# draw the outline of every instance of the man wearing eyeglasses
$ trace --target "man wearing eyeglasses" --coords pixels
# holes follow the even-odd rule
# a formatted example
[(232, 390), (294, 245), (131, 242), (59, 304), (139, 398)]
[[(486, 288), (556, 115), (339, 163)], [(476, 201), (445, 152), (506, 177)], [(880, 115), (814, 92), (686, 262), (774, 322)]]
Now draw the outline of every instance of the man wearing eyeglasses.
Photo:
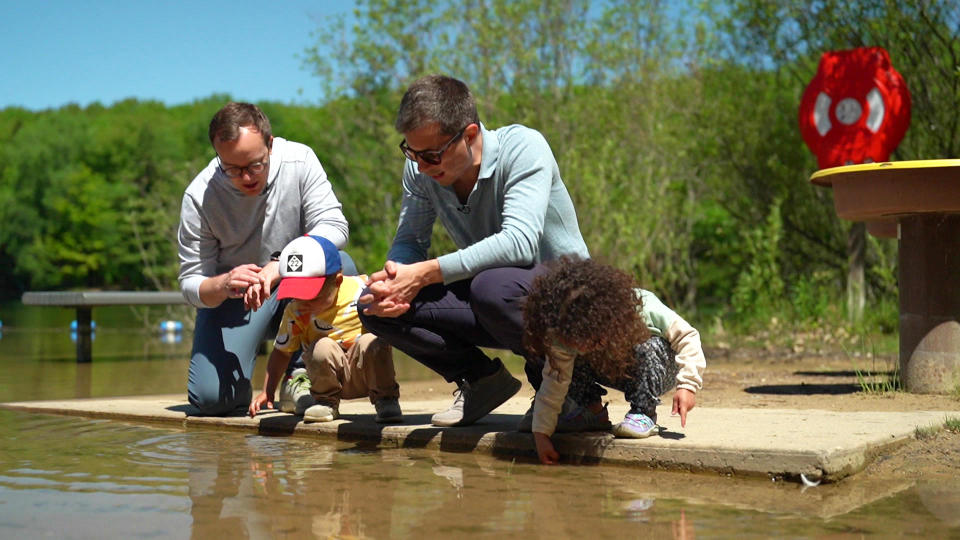
[[(452, 407), (431, 417), (437, 426), (467, 426), (490, 412), (515, 394), (522, 384), (505, 369), (500, 359), (490, 359), (479, 347), (502, 348), (522, 355), (522, 303), (541, 262), (565, 255), (590, 256), (578, 226), (574, 207), (548, 143), (539, 132), (517, 124), (490, 131), (480, 123), (474, 98), (463, 81), (435, 74), (415, 81), (403, 96), (395, 126), (404, 137), (399, 147), (407, 159), (402, 178), (403, 194), (398, 228), (383, 269), (371, 275), (367, 294), (360, 298), (363, 324), (374, 333), (458, 386)], [(433, 225), (438, 218), (457, 246), (458, 250), (433, 258), (428, 255)], [(525, 372), (536, 389), (541, 379), (540, 368), (528, 361)]]
[[(229, 103), (214, 115), (209, 128), (209, 138), (217, 155), (192, 181), (184, 193), (178, 234), (181, 288), (187, 301), (198, 308), (188, 378), (188, 400), (205, 415), (220, 415), (247, 409), (252, 395), (251, 378), (258, 345), (278, 326), (283, 307), (272, 292), (279, 279), (278, 264), (273, 256), (293, 239), (304, 234), (323, 236), (342, 250), (348, 239), (348, 224), (325, 173), (314, 152), (305, 145), (273, 136), (269, 120), (257, 106), (247, 103)], [(351, 258), (344, 257), (344, 273), (356, 273)]]

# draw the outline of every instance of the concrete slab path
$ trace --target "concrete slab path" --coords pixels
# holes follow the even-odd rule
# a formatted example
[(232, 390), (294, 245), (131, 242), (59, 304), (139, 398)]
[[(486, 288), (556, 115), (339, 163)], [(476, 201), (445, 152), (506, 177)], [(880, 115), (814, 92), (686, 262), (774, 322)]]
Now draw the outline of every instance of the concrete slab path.
[[(617, 439), (608, 433), (555, 434), (554, 443), (566, 462), (610, 464), (773, 477), (799, 481), (801, 474), (811, 480), (835, 481), (862, 470), (874, 457), (913, 438), (917, 428), (942, 426), (946, 418), (960, 416), (960, 411), (866, 412), (838, 412), (817, 410), (697, 408), (682, 429), (679, 418), (670, 416), (668, 405), (657, 410), (664, 433), (644, 440)], [(430, 448), (455, 452), (480, 452), (497, 456), (519, 456), (536, 459), (532, 435), (515, 431), (516, 424), (531, 402), (525, 397), (514, 397), (472, 427), (440, 428), (430, 425), (430, 415), (449, 406), (449, 398), (419, 401), (401, 400), (405, 415), (403, 424), (383, 425), (373, 422), (373, 406), (364, 400), (343, 401), (340, 420), (328, 423), (305, 423), (294, 415), (272, 411), (257, 416), (209, 417), (191, 416), (191, 408), (180, 395), (145, 396), (3, 403), (0, 407), (13, 410), (195, 427), (242, 430), (264, 434), (371, 441), (385, 448)], [(626, 406), (611, 405), (610, 416), (615, 423), (626, 411)]]

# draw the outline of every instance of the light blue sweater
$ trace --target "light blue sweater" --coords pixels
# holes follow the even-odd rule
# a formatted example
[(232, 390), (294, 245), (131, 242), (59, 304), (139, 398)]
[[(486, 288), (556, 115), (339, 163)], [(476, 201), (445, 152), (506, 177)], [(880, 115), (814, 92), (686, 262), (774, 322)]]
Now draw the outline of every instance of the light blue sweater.
[(571, 255), (587, 258), (589, 253), (581, 235), (573, 203), (559, 173), (558, 165), (546, 140), (539, 132), (518, 124), (495, 130), (488, 130), (481, 126), (483, 144), (479, 177), (465, 204), (461, 205), (452, 187), (442, 186), (428, 176), (419, 174), (416, 163), (407, 160), (403, 173), (403, 196), (398, 229), (387, 258), (402, 263), (426, 261), (434, 222), (438, 217), (459, 249), (437, 258), (446, 284), (465, 279), (487, 268), (528, 265)]

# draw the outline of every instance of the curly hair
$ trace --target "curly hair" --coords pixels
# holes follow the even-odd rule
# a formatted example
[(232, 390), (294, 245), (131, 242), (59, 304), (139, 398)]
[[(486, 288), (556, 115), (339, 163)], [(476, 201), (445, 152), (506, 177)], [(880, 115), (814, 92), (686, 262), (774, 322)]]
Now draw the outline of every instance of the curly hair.
[(524, 306), (524, 347), (533, 355), (548, 358), (553, 368), (557, 368), (547, 354), (553, 340), (559, 339), (566, 345), (576, 344), (576, 350), (585, 351), (581, 356), (595, 371), (611, 379), (625, 377), (627, 363), (631, 359), (634, 346), (649, 339), (650, 333), (640, 313), (641, 301), (635, 292), (636, 281), (630, 274), (608, 265), (589, 259), (564, 257), (548, 264), (549, 270), (535, 279)]

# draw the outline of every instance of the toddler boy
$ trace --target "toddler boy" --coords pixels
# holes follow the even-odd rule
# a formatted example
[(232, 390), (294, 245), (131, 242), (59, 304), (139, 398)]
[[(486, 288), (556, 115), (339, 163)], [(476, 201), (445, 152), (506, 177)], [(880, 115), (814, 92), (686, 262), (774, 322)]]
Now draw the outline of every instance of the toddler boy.
[(272, 407), (275, 392), (293, 353), (300, 349), (310, 384), (309, 395), (300, 396), (295, 401), (294, 413), (303, 416), (306, 422), (323, 422), (338, 419), (340, 400), (367, 396), (375, 406), (377, 423), (402, 422), (402, 413), (398, 402), (399, 387), (396, 381), (391, 346), (362, 328), (356, 305), (368, 276), (344, 276), (341, 271), (341, 260), (336, 246), (324, 237), (306, 235), (295, 239), (284, 248), (279, 257), (279, 271), (282, 278), (277, 290), (278, 299), (293, 298), (285, 308), (272, 353), (269, 358), (262, 392), (252, 399), (248, 412), (252, 418), (265, 405)]

